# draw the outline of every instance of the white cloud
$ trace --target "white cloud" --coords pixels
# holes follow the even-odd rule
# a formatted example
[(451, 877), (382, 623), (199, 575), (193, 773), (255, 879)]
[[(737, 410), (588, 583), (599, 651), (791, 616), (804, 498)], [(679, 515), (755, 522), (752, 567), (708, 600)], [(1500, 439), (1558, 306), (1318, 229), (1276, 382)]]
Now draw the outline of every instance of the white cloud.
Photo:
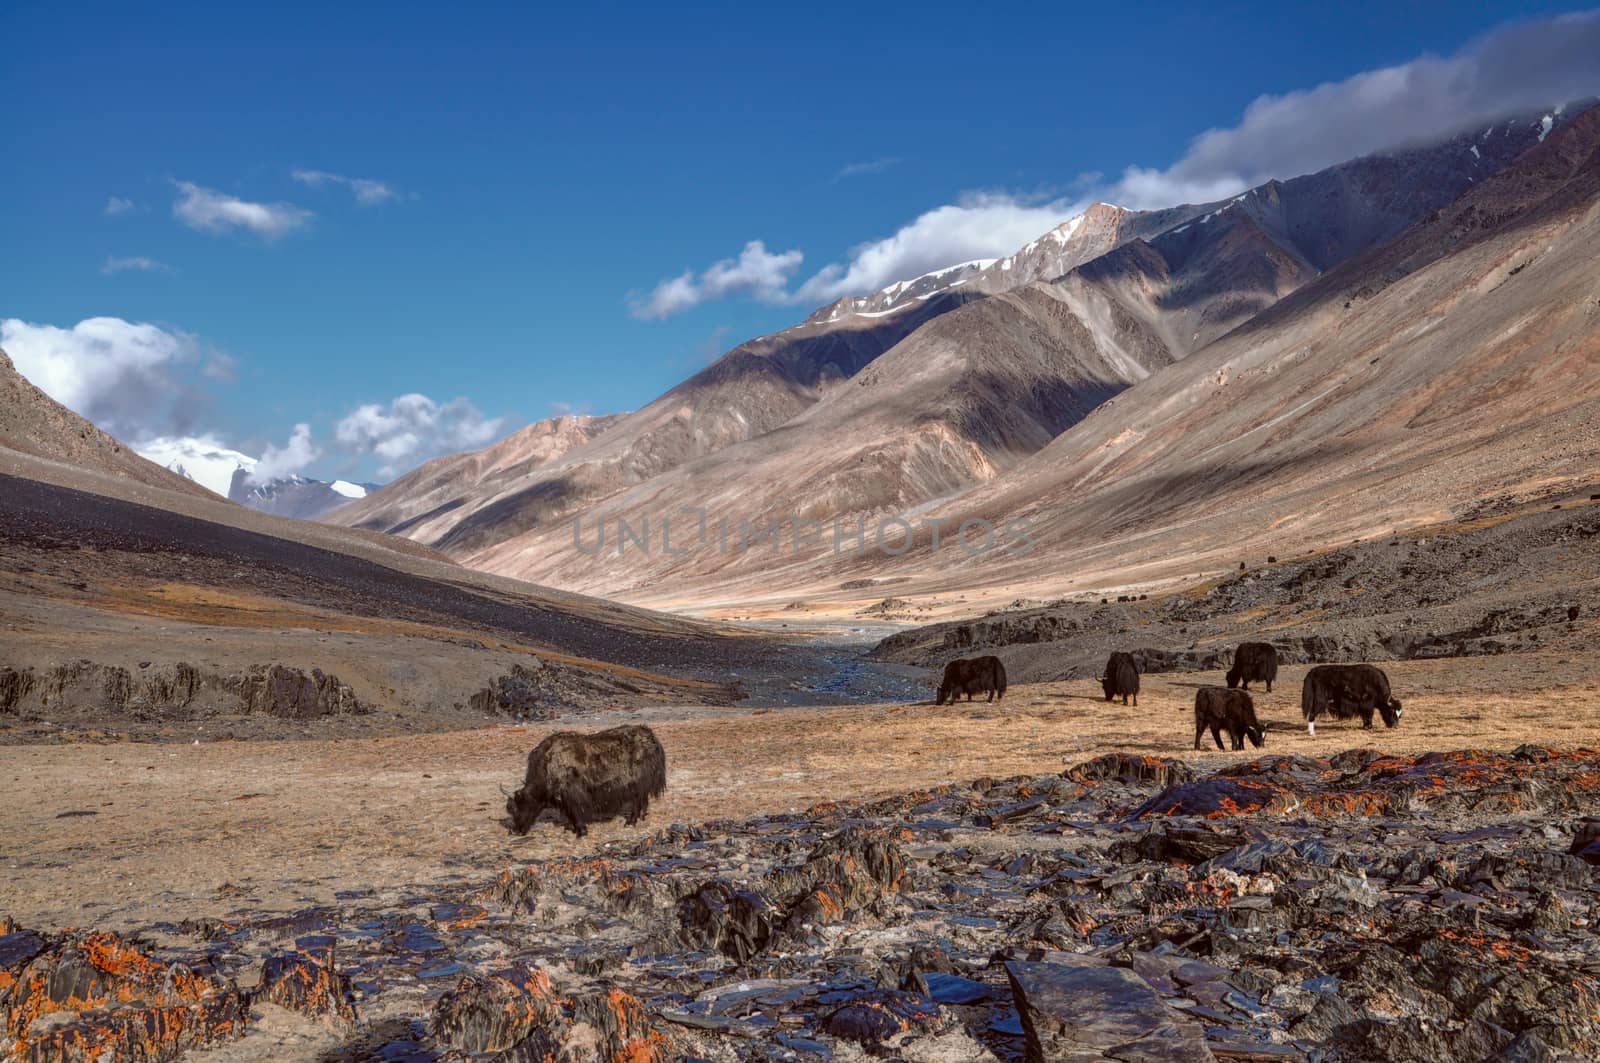
[(789, 279), (803, 259), (803, 253), (796, 249), (776, 254), (767, 252), (762, 240), (754, 240), (747, 243), (737, 259), (723, 259), (710, 266), (697, 277), (690, 271), (659, 283), (645, 299), (630, 299), (633, 315), (642, 319), (660, 319), (688, 309), (702, 302), (742, 291), (765, 302), (786, 302)]
[(853, 177), (879, 174), (898, 164), (901, 160), (897, 157), (885, 156), (866, 161), (851, 163), (844, 166), (836, 173), (833, 180), (836, 182)]
[(1128, 168), (1116, 187), (1116, 200), (1132, 207), (1153, 207), (1213, 200), (1272, 179), (1298, 176), (1362, 155), (1435, 139), (1511, 114), (1573, 101), (1600, 92), (1600, 10), (1504, 25), (1450, 57), (1427, 55), (1397, 66), (1359, 73), (1348, 78), (1281, 95), (1257, 97), (1235, 126), (1209, 130), (1196, 137), (1182, 157), (1167, 169)]
[(386, 408), (376, 403), (359, 406), (338, 422), (335, 436), (342, 446), (361, 455), (374, 455), (384, 463), (379, 474), (389, 478), (402, 468), (413, 466), (438, 455), (483, 446), (500, 434), (504, 418), (487, 418), (463, 397), (441, 404), (422, 394), (412, 393), (394, 398)]
[(321, 170), (295, 169), (291, 175), (294, 180), (312, 187), (319, 187), (325, 184), (335, 184), (347, 187), (351, 190), (358, 204), (366, 207), (401, 198), (400, 194), (389, 184), (374, 179), (354, 178)]
[(269, 443), (247, 477), (251, 483), (264, 484), (276, 479), (300, 473), (322, 456), (322, 451), (312, 443), (310, 424), (300, 423), (295, 426), (287, 443), (281, 448)]
[(312, 212), (288, 203), (260, 203), (247, 201), (185, 181), (176, 181), (179, 195), (173, 206), (173, 216), (190, 228), (219, 234), (231, 230), (246, 230), (267, 240), (273, 240), (308, 224), (313, 217)]
[(104, 208), (104, 214), (108, 216), (116, 216), (129, 212), (135, 208), (135, 203), (130, 199), (110, 195)]
[(101, 273), (108, 275), (126, 271), (150, 272), (155, 271), (166, 271), (171, 268), (160, 261), (144, 256), (116, 257), (112, 256), (105, 259), (101, 267)]
[(1007, 194), (982, 193), (966, 196), (958, 203), (938, 207), (921, 215), (890, 236), (857, 246), (845, 264), (830, 264), (811, 277), (795, 292), (794, 301), (822, 304), (844, 295), (864, 293), (959, 262), (1008, 255), (1081, 210), (1084, 203), (1059, 199), (1035, 203)]
[(86, 319), (69, 329), (11, 319), (0, 320), (0, 341), (21, 374), (51, 397), (119, 438), (132, 442), (163, 434), (187, 434), (207, 400), (186, 378), (182, 369), (197, 359), (200, 347), (192, 337), (147, 323), (135, 323), (111, 316)]

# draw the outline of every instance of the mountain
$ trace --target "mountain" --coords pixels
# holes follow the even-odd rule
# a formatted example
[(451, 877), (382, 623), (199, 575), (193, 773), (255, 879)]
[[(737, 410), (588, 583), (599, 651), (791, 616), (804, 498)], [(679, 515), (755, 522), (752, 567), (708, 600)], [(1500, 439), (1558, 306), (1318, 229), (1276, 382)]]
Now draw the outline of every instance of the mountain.
[(34, 690), (36, 707), (50, 702), (48, 719), (10, 716), (12, 724), (47, 732), (63, 726), (126, 727), (169, 737), (175, 727), (209, 740), (238, 726), (264, 738), (307, 733), (313, 718), (342, 734), (481, 726), (498, 689), (527, 711), (576, 711), (732, 697), (731, 689), (705, 675), (748, 674), (749, 651), (725, 629), (466, 570), (410, 540), (252, 511), (136, 454), (27, 383), (0, 353), (0, 613), (8, 617), (5, 661), (12, 700)]
[(1143, 213), (1096, 203), (1007, 259), (963, 264), (889, 286), (867, 297), (837, 300), (782, 332), (746, 341), (638, 411), (618, 417), (593, 438), (554, 459), (475, 482), (469, 473), (459, 481), (418, 470), (373, 495), (365, 505), (347, 507), (327, 515), (329, 521), (401, 534), (435, 546), (456, 557), (471, 557), (535, 528), (559, 526), (562, 518), (692, 461), (775, 430), (800, 415), (925, 324), (967, 304), (1034, 279), (1059, 274), (1126, 241), (1154, 233), (1207, 210), (1206, 205)]
[(364, 498), (380, 485), (353, 483), (343, 480), (329, 482), (295, 475), (278, 477), (264, 483), (255, 483), (251, 477), (259, 461), (207, 437), (161, 437), (139, 444), (138, 451), (140, 455), (226, 499), (260, 512), (302, 519), (314, 519), (354, 500)]
[(471, 491), (494, 492), (502, 484), (513, 483), (592, 440), (614, 425), (623, 415), (566, 415), (534, 422), (483, 449), (436, 458), (403, 475), (381, 489), (374, 488), (367, 497), (323, 518), (333, 522), (406, 535), (424, 541), (449, 524), (449, 515), (459, 504), (458, 499)]
[(138, 448), (140, 455), (224, 498), (229, 498), (238, 473), (247, 473), (257, 465), (257, 459), (231, 449), (208, 437), (160, 437), (140, 444)]
[[(1424, 147), (1356, 160), (1290, 181), (1272, 181), (1226, 201), (1140, 216), (1101, 204), (1006, 259), (954, 268), (819, 310), (807, 320), (834, 327), (852, 320), (891, 321), (955, 290), (964, 302), (926, 321), (842, 384), (834, 385), (783, 424), (601, 491), (573, 487), (558, 463), (529, 493), (546, 490), (546, 508), (533, 519), (514, 520), (503, 499), (473, 510), (471, 500), (438, 515), (451, 529), (427, 540), (473, 567), (668, 607), (749, 594), (787, 594), (758, 530), (803, 521), (863, 520), (919, 510), (1003, 476), (1109, 399), (1249, 321), (1330, 268), (1396, 234), (1507, 165), (1546, 135), (1543, 122), (1522, 120)], [(665, 550), (659, 537), (677, 521), (678, 547), (690, 518), (733, 530), (732, 548)], [(654, 525), (654, 548), (591, 553), (599, 528), (639, 530)], [(1009, 275), (1023, 284), (986, 297), (983, 290)], [(1079, 264), (1073, 257), (1105, 249)]]
[[(1474, 519), (1487, 500), (1522, 505), (1600, 489), (1600, 258), (1600, 108), (1590, 108), (1539, 132), (1530, 151), (1400, 235), (1340, 264), (1223, 337), (1123, 392), (1005, 474), (922, 514), (931, 521), (1028, 519), (1035, 548), (1024, 557), (997, 552), (956, 572), (923, 542), (902, 556), (872, 559), (875, 577), (903, 580), (895, 594), (963, 592), (971, 602), (1010, 600), (1018, 595), (1162, 590), (1233, 570), (1243, 561), (1294, 556), (1427, 524)], [(862, 565), (819, 564), (813, 559), (761, 574), (764, 585), (830, 587)]]
[(190, 494), (204, 493), (204, 489), (187, 479), (147, 460), (57, 402), (24, 378), (15, 368), (9, 357), (0, 349), (0, 448), (31, 458), (75, 468), (93, 468), (104, 475), (129, 482)]
[(252, 483), (247, 467), (239, 467), (234, 472), (227, 496), (232, 501), (261, 512), (302, 519), (314, 519), (353, 500), (362, 499), (381, 485), (338, 480), (329, 482), (294, 475), (277, 478), (261, 484)]

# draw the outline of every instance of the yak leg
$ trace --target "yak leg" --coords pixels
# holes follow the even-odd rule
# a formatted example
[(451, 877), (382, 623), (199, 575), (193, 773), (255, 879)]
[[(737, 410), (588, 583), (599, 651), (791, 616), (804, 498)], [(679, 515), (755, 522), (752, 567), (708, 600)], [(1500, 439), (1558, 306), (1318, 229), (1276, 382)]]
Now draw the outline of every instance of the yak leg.
[(1217, 748), (1224, 751), (1224, 746), (1221, 737), (1221, 726), (1214, 722), (1211, 726), (1212, 735)]
[(1315, 723), (1313, 718), (1308, 721), (1308, 737), (1315, 737)]
[(1194, 749), (1198, 751), (1202, 748), (1202, 739), (1204, 735), (1206, 727), (1205, 722), (1197, 719), (1194, 745)]
[(1267, 679), (1266, 684), (1266, 692), (1270, 693), (1272, 690), (1272, 681)]
[(995, 697), (995, 688), (991, 686), (988, 693), (987, 702), (992, 703)]
[(1133, 701), (1132, 703), (1134, 707), (1138, 707), (1138, 696), (1136, 692), (1133, 696)]
[(1242, 751), (1245, 747), (1243, 733), (1230, 727), (1229, 731), (1232, 747), (1234, 751)]

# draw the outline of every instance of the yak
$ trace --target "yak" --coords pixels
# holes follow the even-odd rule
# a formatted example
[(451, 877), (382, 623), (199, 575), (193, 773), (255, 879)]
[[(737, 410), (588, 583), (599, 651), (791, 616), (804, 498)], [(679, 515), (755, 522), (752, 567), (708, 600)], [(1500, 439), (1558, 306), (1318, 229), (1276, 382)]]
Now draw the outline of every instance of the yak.
[(1133, 707), (1138, 705), (1137, 697), (1140, 687), (1140, 670), (1132, 654), (1124, 651), (1114, 651), (1109, 656), (1101, 681), (1106, 701), (1111, 701), (1116, 696), (1121, 695), (1124, 705), (1128, 705), (1131, 694)]
[(1301, 700), (1302, 712), (1308, 726), (1308, 735), (1315, 736), (1315, 720), (1323, 714), (1336, 719), (1348, 719), (1359, 716), (1364, 728), (1371, 728), (1374, 709), (1380, 714), (1386, 726), (1392, 728), (1398, 724), (1402, 711), (1401, 701), (1391, 696), (1391, 690), (1387, 676), (1380, 668), (1369, 664), (1329, 664), (1312, 667), (1303, 679)]
[(1235, 652), (1232, 666), (1225, 677), (1228, 688), (1242, 687), (1248, 691), (1250, 681), (1261, 681), (1265, 683), (1266, 691), (1270, 693), (1278, 671), (1278, 657), (1276, 649), (1268, 642), (1247, 642), (1239, 645)]
[(936, 693), (936, 704), (954, 703), (964, 693), (970, 702), (974, 693), (989, 693), (987, 700), (991, 702), (1004, 696), (1007, 688), (1007, 678), (1003, 663), (996, 656), (984, 656), (976, 658), (952, 660), (945, 667), (941, 682)]
[(650, 727), (625, 725), (594, 733), (563, 731), (548, 736), (530, 753), (523, 786), (507, 798), (506, 806), (514, 833), (525, 836), (545, 809), (553, 809), (565, 817), (577, 837), (585, 837), (588, 824), (622, 815), (630, 827), (647, 813), (650, 800), (663, 794), (666, 781), (665, 751)]
[(1229, 732), (1233, 751), (1243, 750), (1246, 737), (1257, 748), (1263, 747), (1265, 742), (1265, 728), (1256, 718), (1252, 697), (1242, 690), (1212, 686), (1203, 686), (1197, 689), (1194, 706), (1195, 728), (1194, 749), (1200, 750), (1205, 731), (1209, 729), (1219, 750), (1224, 749), (1220, 733), (1224, 730)]

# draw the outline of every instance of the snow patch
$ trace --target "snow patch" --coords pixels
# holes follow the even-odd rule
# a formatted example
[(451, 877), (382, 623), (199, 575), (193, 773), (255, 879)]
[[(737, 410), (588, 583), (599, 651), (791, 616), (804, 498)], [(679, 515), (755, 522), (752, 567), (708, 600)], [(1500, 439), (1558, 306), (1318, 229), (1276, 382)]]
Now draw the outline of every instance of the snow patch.
[(329, 486), (332, 491), (344, 497), (354, 499), (364, 498), (368, 493), (366, 489), (360, 485), (341, 480), (334, 480)]
[(257, 459), (228, 448), (210, 436), (195, 437), (164, 437), (152, 439), (134, 447), (135, 453), (191, 480), (221, 497), (228, 498), (235, 472), (239, 469), (251, 470), (257, 465)]

